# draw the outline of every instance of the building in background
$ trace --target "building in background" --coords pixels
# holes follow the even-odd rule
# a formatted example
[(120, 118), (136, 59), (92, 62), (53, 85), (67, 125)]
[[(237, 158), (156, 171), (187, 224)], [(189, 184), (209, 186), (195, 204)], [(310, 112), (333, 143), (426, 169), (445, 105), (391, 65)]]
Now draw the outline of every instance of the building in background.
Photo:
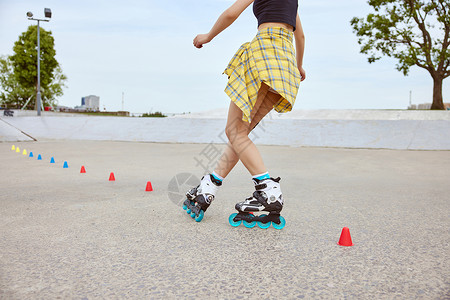
[(57, 106), (57, 111), (63, 112), (78, 113), (88, 113), (93, 115), (116, 116), (122, 116), (129, 117), (131, 112), (125, 111), (119, 111), (115, 112), (111, 111), (107, 111), (104, 105), (104, 111), (100, 111), (100, 96), (90, 95), (81, 98), (81, 105), (77, 106), (73, 108), (62, 106)]
[[(430, 110), (431, 108), (432, 103), (425, 103), (421, 104), (409, 104), (411, 105), (407, 108), (410, 110)], [(444, 103), (444, 106), (446, 110), (450, 110), (450, 103)]]
[(100, 103), (99, 104), (100, 98), (99, 96), (92, 95), (88, 95), (90, 96), (82, 97), (81, 102), (81, 106), (83, 109), (84, 107), (86, 111), (99, 111)]
[(417, 110), (415, 109), (422, 110), (429, 110), (431, 107), (432, 103), (425, 103), (421, 104), (412, 104), (407, 108), (410, 110)]

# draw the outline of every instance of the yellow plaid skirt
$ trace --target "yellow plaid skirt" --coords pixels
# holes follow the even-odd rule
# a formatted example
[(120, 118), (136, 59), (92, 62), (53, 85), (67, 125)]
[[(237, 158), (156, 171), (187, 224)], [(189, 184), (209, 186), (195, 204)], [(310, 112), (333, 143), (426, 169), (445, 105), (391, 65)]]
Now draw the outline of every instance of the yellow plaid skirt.
[(226, 93), (231, 99), (243, 112), (242, 121), (251, 122), (251, 112), (256, 102), (258, 93), (262, 82), (266, 84), (281, 96), (279, 101), (274, 106), (275, 110), (281, 113), (291, 111), (295, 101), (300, 83), (301, 77), (297, 66), (293, 44), (293, 33), (283, 28), (275, 27), (271, 27), (259, 31), (255, 38), (250, 42), (244, 43), (234, 55), (224, 72), (228, 77), (228, 83), (225, 89)]

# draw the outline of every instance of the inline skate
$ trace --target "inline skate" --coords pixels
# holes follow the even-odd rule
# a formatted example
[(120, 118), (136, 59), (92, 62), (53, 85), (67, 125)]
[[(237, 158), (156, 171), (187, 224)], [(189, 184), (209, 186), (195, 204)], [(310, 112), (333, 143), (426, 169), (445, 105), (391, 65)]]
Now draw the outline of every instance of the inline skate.
[[(286, 222), (284, 218), (280, 214), (283, 207), (283, 198), (279, 182), (281, 178), (275, 178), (277, 179), (272, 178), (264, 179), (263, 180), (253, 179), (256, 191), (254, 192), (252, 196), (243, 201), (236, 204), (235, 208), (239, 213), (234, 213), (229, 216), (229, 223), (234, 227), (238, 227), (242, 222), (246, 228), (253, 228), (256, 224), (261, 228), (265, 229), (271, 226), (277, 229), (281, 229), (285, 226)], [(266, 211), (270, 214), (262, 214), (257, 216), (252, 213), (256, 212), (260, 212), (262, 211)]]
[(211, 174), (207, 174), (202, 177), (200, 184), (196, 187), (193, 188), (186, 193), (187, 198), (183, 203), (183, 208), (196, 222), (200, 222), (204, 218), (204, 213), (210, 205), (214, 199), (218, 189), (222, 183), (214, 178)]

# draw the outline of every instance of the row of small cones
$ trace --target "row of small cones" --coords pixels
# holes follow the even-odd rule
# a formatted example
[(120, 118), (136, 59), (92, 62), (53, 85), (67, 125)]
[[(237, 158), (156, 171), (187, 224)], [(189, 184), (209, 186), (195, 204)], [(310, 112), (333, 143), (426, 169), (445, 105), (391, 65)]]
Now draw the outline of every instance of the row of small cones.
[[(351, 238), (350, 232), (348, 227), (344, 227), (342, 230), (340, 238), (338, 243), (337, 244), (341, 246), (352, 246), (354, 245)], [(148, 181), (146, 187), (145, 191), (153, 191), (152, 185), (150, 181)], [(113, 172), (111, 172), (109, 177), (109, 181), (116, 181), (115, 176)], [(15, 147), (13, 144), (11, 150), (15, 150), (18, 154), (20, 151), (19, 147)], [(84, 166), (81, 166), (80, 174), (81, 173), (86, 173), (86, 170)], [(66, 160), (63, 165), (63, 168), (68, 168), (68, 164)], [(53, 157), (52, 156), (50, 163), (55, 163), (55, 161)], [(27, 155), (27, 153), (25, 149), (23, 151), (23, 155)], [(38, 156), (38, 160), (42, 160), (42, 158), (40, 154)], [(33, 153), (31, 152), (30, 151), (29, 157), (33, 157)]]
[[(153, 191), (152, 185), (150, 181), (148, 181), (146, 187), (145, 191)], [(111, 172), (109, 177), (109, 181), (115, 181), (115, 176), (113, 172)], [(21, 151), (19, 147), (15, 147), (13, 144), (11, 150), (20, 153)], [(86, 173), (86, 169), (85, 166), (81, 166), (80, 173)], [(67, 161), (64, 161), (63, 166), (63, 168), (68, 168), (68, 164)], [(54, 157), (51, 157), (50, 163), (55, 163)], [(40, 153), (37, 158), (37, 160), (42, 160), (42, 157)], [(29, 156), (30, 157), (34, 157), (33, 152), (30, 151)], [(27, 155), (27, 153), (26, 149), (24, 149), (22, 154), (25, 155)]]
[[(21, 152), (19, 147), (15, 147), (13, 144), (11, 150), (16, 151), (18, 153), (20, 153)], [(63, 168), (68, 168), (68, 164), (67, 161), (64, 161), (63, 166)], [(23, 155), (27, 155), (28, 154), (26, 149), (24, 149), (22, 153)], [(55, 161), (54, 157), (51, 157), (50, 162), (51, 163), (55, 163)], [(42, 157), (40, 153), (37, 158), (37, 160), (42, 160)], [(33, 151), (32, 153), (30, 150), (29, 157), (34, 157)]]

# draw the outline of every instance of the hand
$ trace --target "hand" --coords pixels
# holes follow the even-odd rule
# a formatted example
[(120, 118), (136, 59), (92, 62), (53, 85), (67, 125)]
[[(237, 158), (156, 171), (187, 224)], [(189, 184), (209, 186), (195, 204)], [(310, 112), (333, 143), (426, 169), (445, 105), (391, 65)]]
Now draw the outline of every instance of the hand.
[(196, 48), (202, 48), (204, 44), (209, 43), (211, 40), (208, 34), (198, 34), (194, 39), (193, 43)]
[(306, 78), (306, 73), (304, 69), (302, 68), (304, 67), (298, 67), (301, 77), (301, 81), (304, 81)]

